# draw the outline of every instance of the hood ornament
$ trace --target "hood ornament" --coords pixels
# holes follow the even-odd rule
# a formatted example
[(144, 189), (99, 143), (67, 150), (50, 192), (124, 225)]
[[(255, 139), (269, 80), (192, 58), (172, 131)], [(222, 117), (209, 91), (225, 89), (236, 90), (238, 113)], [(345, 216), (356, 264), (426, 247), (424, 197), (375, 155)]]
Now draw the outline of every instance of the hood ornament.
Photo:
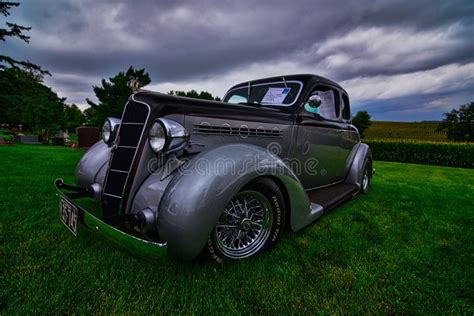
[(127, 83), (127, 87), (129, 87), (132, 91), (133, 93), (137, 93), (141, 88), (143, 86), (141, 82), (136, 78), (132, 76), (130, 78), (129, 76), (129, 81)]

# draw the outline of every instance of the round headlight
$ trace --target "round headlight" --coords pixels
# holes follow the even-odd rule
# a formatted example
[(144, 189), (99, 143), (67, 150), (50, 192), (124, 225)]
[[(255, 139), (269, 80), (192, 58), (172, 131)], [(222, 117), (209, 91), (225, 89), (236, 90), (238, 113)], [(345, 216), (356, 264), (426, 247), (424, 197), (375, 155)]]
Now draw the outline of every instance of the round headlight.
[(111, 133), (112, 129), (110, 121), (107, 118), (104, 123), (102, 127), (102, 133), (104, 142), (108, 144), (110, 142), (111, 138)]
[(154, 122), (150, 129), (149, 134), (149, 144), (152, 150), (156, 153), (157, 153), (162, 150), (165, 146), (166, 142), (166, 132), (162, 124), (158, 122)]

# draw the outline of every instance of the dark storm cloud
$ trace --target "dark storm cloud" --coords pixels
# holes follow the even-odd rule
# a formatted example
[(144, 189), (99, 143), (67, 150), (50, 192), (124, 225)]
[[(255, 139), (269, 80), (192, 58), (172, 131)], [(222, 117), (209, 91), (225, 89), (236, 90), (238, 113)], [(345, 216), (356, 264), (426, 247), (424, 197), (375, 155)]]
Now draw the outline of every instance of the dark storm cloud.
[[(465, 46), (455, 47), (451, 56), (435, 56), (425, 64), (410, 68), (393, 67), (392, 72), (427, 69), (456, 60), (469, 60), (472, 56), (472, 46), (467, 39), (472, 33), (473, 2), (439, 2), (437, 6), (431, 1), (407, 1), (382, 3), (373, 1), (361, 1), (352, 3), (329, 1), (304, 1), (298, 2), (274, 1), (245, 4), (233, 1), (200, 1), (189, 3), (182, 1), (80, 1), (46, 4), (42, 2), (24, 2), (25, 17), (30, 19), (35, 30), (55, 35), (60, 39), (59, 46), (49, 46), (38, 50), (39, 62), (51, 67), (90, 73), (90, 68), (109, 72), (112, 64), (121, 67), (133, 61), (152, 66), (151, 72), (155, 75), (162, 74), (168, 80), (174, 80), (208, 72), (224, 71), (252, 62), (282, 58), (304, 50), (313, 45), (335, 36), (341, 36), (360, 26), (409, 27), (419, 30), (427, 30), (454, 22), (469, 24), (469, 28), (456, 36), (466, 37)], [(127, 47), (126, 42), (118, 43), (114, 33), (125, 33), (147, 42), (146, 49), (133, 51), (132, 47)], [(113, 14), (112, 18), (120, 24), (120, 29), (104, 29), (104, 17), (109, 12)], [(61, 44), (68, 45), (68, 40), (73, 40), (78, 36), (74, 50), (65, 52)], [(361, 76), (374, 74), (370, 66), (367, 73), (359, 72)], [(337, 77), (347, 77), (343, 71)], [(81, 40), (89, 44), (81, 47)], [(321, 60), (326, 56), (312, 56)], [(113, 54), (109, 50), (109, 44), (113, 49)], [(351, 52), (357, 55), (357, 48)]]
[[(429, 70), (451, 64), (466, 64), (474, 62), (472, 38), (474, 31), (474, 1), (386, 1), (364, 0), (355, 2), (341, 1), (187, 1), (31, 1), (22, 1), (21, 6), (13, 11), (10, 19), (33, 27), (31, 45), (27, 47), (20, 42), (8, 41), (5, 45), (7, 53), (19, 58), (33, 60), (55, 74), (48, 82), (69, 97), (68, 101), (83, 103), (82, 94), (91, 93), (91, 85), (99, 84), (100, 78), (110, 76), (132, 64), (137, 67), (145, 67), (152, 77), (153, 83), (203, 80), (244, 70), (251, 65), (271, 66), (286, 62), (295, 63), (294, 69), (325, 74), (336, 80), (349, 80), (357, 77), (386, 76)], [(76, 92), (75, 97), (68, 93)]]
[[(465, 104), (467, 100), (474, 100), (474, 85), (466, 89), (462, 89), (453, 94), (452, 91), (440, 93), (414, 95), (406, 97), (402, 97), (385, 100), (368, 101), (360, 104), (357, 106), (366, 110), (374, 117), (379, 120), (404, 121), (434, 121), (442, 119), (440, 113), (447, 112), (458, 105)], [(445, 104), (452, 104), (446, 108)]]

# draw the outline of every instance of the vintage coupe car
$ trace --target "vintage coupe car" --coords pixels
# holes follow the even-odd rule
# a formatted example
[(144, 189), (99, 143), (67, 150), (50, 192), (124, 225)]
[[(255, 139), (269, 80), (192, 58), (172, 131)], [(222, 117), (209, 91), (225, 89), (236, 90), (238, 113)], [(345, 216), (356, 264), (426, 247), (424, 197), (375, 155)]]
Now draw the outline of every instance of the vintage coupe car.
[(349, 98), (345, 90), (336, 83), (322, 77), (313, 75), (290, 75), (250, 81), (236, 85), (229, 90), (221, 102), (181, 97), (140, 90), (131, 95), (120, 118), (108, 118), (103, 125), (103, 139), (88, 150), (77, 165), (75, 186), (66, 184), (59, 178), (55, 183), (60, 193), (60, 219), (76, 236), (78, 227), (96, 233), (128, 249), (150, 256), (160, 256), (167, 253), (185, 259), (191, 259), (206, 251), (217, 261), (243, 259), (260, 253), (276, 244), (285, 227), (297, 232), (314, 221), (324, 213), (351, 197), (368, 191), (372, 174), (372, 158), (370, 148), (360, 141), (359, 133), (351, 123)]

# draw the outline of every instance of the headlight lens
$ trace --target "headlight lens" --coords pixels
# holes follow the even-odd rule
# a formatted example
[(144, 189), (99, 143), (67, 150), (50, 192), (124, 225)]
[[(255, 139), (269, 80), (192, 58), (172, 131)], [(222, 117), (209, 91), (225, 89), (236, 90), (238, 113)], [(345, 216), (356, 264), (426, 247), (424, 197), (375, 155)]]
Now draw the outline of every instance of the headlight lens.
[(110, 121), (107, 118), (104, 123), (102, 129), (102, 133), (104, 142), (108, 144), (110, 142), (111, 138), (111, 131), (112, 129)]
[(166, 132), (164, 128), (161, 123), (157, 122), (154, 122), (150, 129), (149, 134), (149, 144), (152, 150), (156, 153), (157, 153), (162, 150), (165, 146), (166, 142)]
[(110, 147), (115, 139), (116, 134), (121, 123), (121, 120), (113, 117), (107, 117), (102, 127), (102, 133), (104, 142)]

